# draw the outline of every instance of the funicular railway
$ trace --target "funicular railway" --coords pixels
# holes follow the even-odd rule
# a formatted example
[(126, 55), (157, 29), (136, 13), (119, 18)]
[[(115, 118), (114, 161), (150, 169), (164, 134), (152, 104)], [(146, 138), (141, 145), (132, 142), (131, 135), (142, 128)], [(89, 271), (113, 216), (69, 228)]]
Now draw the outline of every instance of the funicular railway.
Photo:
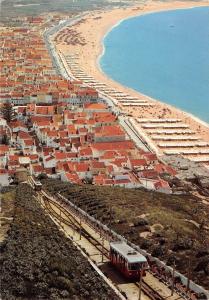
[[(74, 232), (77, 232), (81, 239), (85, 239), (93, 246), (94, 246), (99, 253), (101, 257), (102, 262), (106, 261), (110, 261), (110, 249), (104, 242), (104, 236), (106, 241), (108, 240), (110, 245), (114, 244), (112, 235), (100, 230), (100, 228), (95, 227), (90, 224), (89, 220), (82, 219), (82, 228), (80, 222), (78, 218), (71, 212), (58, 203), (56, 202), (43, 191), (41, 191), (40, 193), (43, 200), (45, 210), (61, 224), (64, 224), (72, 228)], [(146, 300), (150, 299), (153, 300), (160, 300), (164, 299), (160, 294), (144, 282), (142, 282), (141, 287), (142, 293), (146, 296)], [(140, 287), (138, 282), (140, 278), (133, 278), (127, 275), (127, 280), (123, 280), (130, 290), (134, 288), (134, 290), (138, 292)], [(88, 231), (84, 225), (85, 220), (87, 224), (90, 225), (96, 231), (91, 231), (98, 234), (92, 234)], [(122, 299), (128, 299), (133, 300), (130, 297), (126, 298), (126, 297)], [(97, 238), (98, 235), (101, 236), (101, 240)], [(55, 206), (59, 211), (59, 212), (54, 209)], [(123, 293), (124, 295), (124, 291), (120, 288), (119, 288)], [(110, 267), (112, 271), (115, 268)], [(133, 299), (139, 299), (137, 294), (137, 297)], [(146, 261), (146, 258), (143, 259)], [(119, 242), (123, 245), (123, 243)], [(127, 270), (128, 273), (128, 267)]]
[[(189, 300), (208, 299), (206, 295), (197, 293), (191, 290), (187, 291), (186, 286), (182, 285), (180, 281), (175, 278), (171, 282), (171, 277), (164, 271), (159, 269), (155, 264), (122, 241), (116, 240), (111, 231), (105, 226), (100, 226), (87, 214), (66, 199), (62, 195), (58, 194), (56, 195), (56, 199), (50, 196), (42, 189), (42, 185), (31, 177), (29, 177), (28, 183), (32, 186), (37, 193), (37, 196), (42, 205), (45, 210), (62, 228), (67, 227), (72, 229), (73, 237), (76, 232), (80, 239), (86, 240), (91, 246), (95, 248), (98, 253), (101, 256), (102, 264), (104, 261), (112, 263), (111, 271), (118, 273), (118, 270), (126, 280), (123, 282), (131, 288), (137, 288), (137, 298), (126, 297), (122, 299), (138, 300), (141, 292), (142, 292), (142, 299), (148, 299), (159, 300), (164, 299), (177, 300), (184, 299)], [(155, 285), (155, 287), (147, 281), (146, 274), (152, 276), (159, 281), (160, 286), (162, 287), (163, 283), (169, 294), (162, 293), (162, 289)], [(124, 292), (113, 280), (113, 284), (124, 294)]]
[(35, 191), (41, 191), (42, 189), (42, 185), (40, 181), (34, 179), (34, 177), (30, 176), (28, 178), (28, 183), (32, 186)]
[(136, 281), (140, 279), (140, 277), (142, 277), (146, 275), (146, 270), (148, 270), (148, 266), (147, 259), (141, 254), (133, 249), (128, 245), (124, 242), (118, 241), (120, 242), (116, 241), (110, 243), (110, 251), (109, 255), (112, 265), (116, 267), (126, 278), (131, 279)]

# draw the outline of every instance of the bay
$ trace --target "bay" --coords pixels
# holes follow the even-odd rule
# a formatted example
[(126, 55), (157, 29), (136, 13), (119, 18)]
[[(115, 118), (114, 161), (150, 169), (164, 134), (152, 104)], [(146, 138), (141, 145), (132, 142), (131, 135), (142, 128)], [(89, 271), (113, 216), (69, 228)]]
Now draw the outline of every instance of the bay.
[(111, 30), (104, 38), (104, 53), (100, 60), (100, 67), (108, 76), (124, 85), (132, 88), (142, 93), (186, 111), (209, 123), (209, 7), (198, 7), (200, 8), (183, 9), (161, 12), (147, 14), (125, 20)]

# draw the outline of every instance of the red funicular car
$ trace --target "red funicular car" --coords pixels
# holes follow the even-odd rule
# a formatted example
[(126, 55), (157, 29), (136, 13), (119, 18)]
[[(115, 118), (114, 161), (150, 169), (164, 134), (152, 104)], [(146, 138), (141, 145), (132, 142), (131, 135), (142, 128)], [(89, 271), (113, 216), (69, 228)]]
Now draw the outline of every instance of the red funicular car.
[(110, 260), (113, 265), (127, 278), (134, 280), (139, 280), (140, 276), (144, 276), (146, 275), (146, 271), (148, 268), (147, 258), (132, 248), (124, 242), (118, 241), (116, 242), (111, 242), (110, 245)]

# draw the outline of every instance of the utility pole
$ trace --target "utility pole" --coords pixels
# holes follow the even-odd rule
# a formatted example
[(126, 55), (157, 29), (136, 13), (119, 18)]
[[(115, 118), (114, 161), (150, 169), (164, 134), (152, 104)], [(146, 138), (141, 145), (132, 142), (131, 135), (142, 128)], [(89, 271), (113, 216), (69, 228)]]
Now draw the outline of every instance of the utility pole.
[(172, 285), (171, 292), (171, 296), (173, 296), (174, 292), (174, 286), (175, 274), (175, 270), (176, 264), (175, 266), (175, 262), (174, 260), (172, 275)]
[(85, 223), (88, 219), (87, 214), (87, 204), (85, 207), (85, 214), (86, 212), (85, 219)]
[(111, 207), (110, 205), (109, 217), (110, 215), (109, 226), (111, 226), (112, 216), (112, 212)]
[(60, 210), (60, 226), (61, 224), (61, 208)]
[(188, 271), (187, 286), (186, 291), (188, 292), (190, 287), (190, 283), (191, 271), (191, 261), (189, 257), (188, 266)]
[(82, 229), (81, 222), (81, 214), (80, 217), (80, 231), (79, 229), (80, 233), (79, 239), (81, 240), (81, 227)]
[(100, 237), (101, 239), (102, 233), (101, 224), (99, 224), (99, 231)]
[(143, 269), (140, 270), (140, 275), (139, 288), (139, 295), (138, 300), (141, 300), (141, 296), (142, 286), (142, 279)]
[(104, 248), (104, 237), (102, 237), (102, 263), (104, 260), (103, 252)]
[(74, 240), (75, 230), (74, 225), (72, 225), (73, 236), (73, 240)]

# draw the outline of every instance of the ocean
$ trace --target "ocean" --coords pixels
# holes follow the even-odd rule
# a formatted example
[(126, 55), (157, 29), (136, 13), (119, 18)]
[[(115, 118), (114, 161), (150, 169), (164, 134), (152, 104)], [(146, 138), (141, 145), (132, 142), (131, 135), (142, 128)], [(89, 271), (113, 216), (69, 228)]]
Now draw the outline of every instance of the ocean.
[(122, 84), (161, 101), (172, 105), (192, 114), (197, 117), (209, 123), (209, 7), (204, 7), (153, 13), (127, 19), (123, 21), (112, 29), (104, 38), (104, 52), (99, 61), (101, 69), (108, 76)]

